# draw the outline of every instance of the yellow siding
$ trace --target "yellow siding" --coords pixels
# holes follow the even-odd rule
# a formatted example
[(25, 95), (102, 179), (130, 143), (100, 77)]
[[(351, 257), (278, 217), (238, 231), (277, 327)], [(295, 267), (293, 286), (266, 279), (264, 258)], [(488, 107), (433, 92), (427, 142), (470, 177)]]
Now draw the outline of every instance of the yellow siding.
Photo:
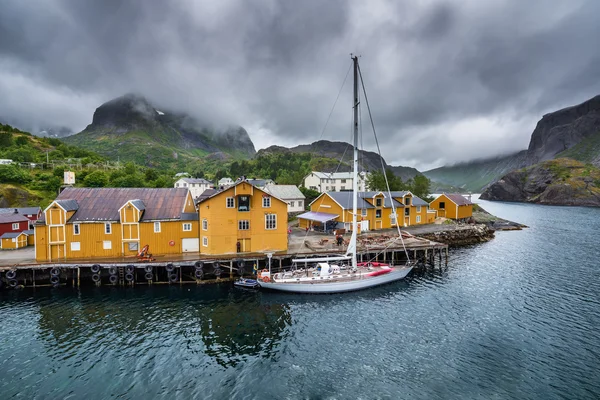
[[(287, 203), (272, 197), (270, 207), (265, 208), (262, 203), (265, 192), (246, 183), (241, 183), (199, 204), (200, 232), (200, 252), (206, 254), (224, 254), (237, 252), (237, 243), (240, 242), (241, 251), (250, 252), (281, 251), (287, 250)], [(250, 195), (250, 211), (238, 211), (236, 195)], [(276, 229), (266, 230), (266, 214), (276, 214)], [(249, 230), (239, 230), (239, 221), (249, 221)], [(236, 203), (234, 208), (227, 208), (227, 197), (234, 197)], [(203, 220), (207, 220), (207, 226), (204, 230)]]
[(25, 234), (22, 234), (17, 237), (15, 242), (13, 242), (13, 238), (5, 238), (1, 239), (2, 241), (2, 249), (8, 250), (9, 249), (15, 249), (22, 248), (27, 246), (27, 238)]
[[(466, 205), (458, 206), (453, 202), (446, 196), (442, 194), (430, 204), (430, 208), (434, 210), (438, 211), (438, 216), (443, 217), (455, 219), (463, 219), (468, 218), (472, 216), (472, 205)], [(445, 202), (445, 210), (440, 209), (440, 202)]]
[(35, 243), (35, 237), (32, 233), (32, 235), (28, 235), (27, 238), (27, 245), (30, 246), (34, 245)]
[(35, 234), (35, 257), (36, 261), (45, 261), (48, 259), (48, 255), (47, 240), (46, 241), (47, 233), (47, 226), (34, 226)]

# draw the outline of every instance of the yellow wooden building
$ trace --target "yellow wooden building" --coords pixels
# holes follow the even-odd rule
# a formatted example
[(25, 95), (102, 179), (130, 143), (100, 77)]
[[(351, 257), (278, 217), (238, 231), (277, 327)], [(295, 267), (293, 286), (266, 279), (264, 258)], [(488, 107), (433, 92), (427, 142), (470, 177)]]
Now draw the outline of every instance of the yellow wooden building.
[(224, 254), (240, 252), (282, 252), (287, 250), (288, 241), (287, 232), (287, 203), (242, 179), (232, 186), (220, 191), (213, 190), (205, 191), (199, 198), (198, 207), (200, 226), (201, 253), (208, 254)]
[(444, 193), (440, 195), (430, 203), (430, 208), (436, 211), (438, 216), (458, 220), (465, 220), (472, 217), (473, 207), (473, 203), (469, 200), (460, 194), (450, 194)]
[[(357, 200), (358, 226), (360, 231), (387, 229), (398, 226), (398, 221), (403, 227), (431, 223), (435, 220), (435, 212), (428, 209), (428, 203), (408, 191), (395, 191), (388, 194), (381, 192), (360, 192)], [(300, 228), (308, 228), (329, 230), (343, 227), (347, 230), (352, 230), (352, 192), (326, 192), (317, 197), (310, 205), (311, 211), (298, 216)]]
[(3, 234), (0, 238), (0, 248), (4, 250), (12, 250), (22, 248), (27, 246), (27, 235), (23, 232), (9, 232)]
[(151, 188), (67, 188), (44, 210), (42, 218), (35, 223), (35, 252), (37, 261), (57, 261), (73, 259), (104, 258), (135, 256), (143, 246), (149, 245), (151, 253), (157, 255), (179, 254), (183, 252), (197, 252), (199, 248), (199, 229), (198, 216), (190, 192), (184, 188), (157, 189)]
[(30, 229), (22, 232), (27, 235), (27, 246), (34, 246), (35, 244), (35, 233), (34, 229)]

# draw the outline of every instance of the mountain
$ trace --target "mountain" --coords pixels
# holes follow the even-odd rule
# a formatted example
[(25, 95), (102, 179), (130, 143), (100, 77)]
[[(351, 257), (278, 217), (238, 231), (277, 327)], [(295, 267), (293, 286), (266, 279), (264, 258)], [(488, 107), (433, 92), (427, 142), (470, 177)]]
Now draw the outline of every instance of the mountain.
[(566, 108), (544, 115), (533, 131), (528, 149), (511, 155), (490, 159), (473, 161), (452, 166), (447, 166), (424, 172), (424, 175), (432, 180), (452, 185), (472, 191), (480, 191), (510, 171), (528, 166), (557, 157), (566, 157), (600, 166), (600, 94), (578, 105)]
[(532, 166), (510, 172), (499, 180), (491, 185), (481, 194), (480, 198), (487, 200), (526, 202), (544, 204), (586, 206), (600, 206), (600, 169), (590, 164), (585, 164), (579, 161), (566, 158), (561, 158), (552, 160), (543, 161)]
[(187, 114), (156, 107), (141, 95), (128, 94), (103, 104), (95, 110), (92, 122), (82, 132), (63, 138), (65, 142), (95, 151), (110, 158), (125, 161), (132, 161), (142, 165), (161, 167), (197, 162), (205, 156), (216, 160), (252, 157), (256, 152), (253, 144), (246, 130), (239, 126), (233, 126), (222, 129), (215, 129)]
[(434, 169), (423, 172), (424, 175), (433, 181), (456, 187), (461, 191), (480, 192), (490, 183), (498, 179), (508, 172), (525, 166), (527, 151), (524, 151), (500, 157), (472, 161), (467, 163), (462, 163), (451, 166), (447, 166)]
[[(334, 142), (325, 140), (321, 140), (309, 144), (288, 148), (280, 146), (272, 146), (258, 151), (257, 156), (289, 152), (299, 154), (307, 154), (338, 161), (329, 163), (321, 168), (324, 172), (347, 172), (352, 170), (352, 145), (345, 142)], [(361, 168), (367, 171), (381, 171), (382, 167), (382, 160), (384, 166), (391, 169), (395, 175), (406, 181), (421, 173), (414, 168), (399, 166), (390, 166), (377, 153), (363, 150), (359, 150), (359, 163)]]
[(552, 159), (560, 153), (572, 148), (590, 136), (596, 136), (600, 131), (600, 95), (599, 95), (576, 106), (566, 108), (544, 115), (537, 125), (532, 134), (527, 154), (527, 165), (532, 165), (542, 161)]

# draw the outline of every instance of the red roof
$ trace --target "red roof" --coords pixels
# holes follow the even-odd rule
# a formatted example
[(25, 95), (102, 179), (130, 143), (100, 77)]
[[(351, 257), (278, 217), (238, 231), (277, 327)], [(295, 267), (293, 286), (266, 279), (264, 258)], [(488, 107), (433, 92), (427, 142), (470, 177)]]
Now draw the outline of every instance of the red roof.
[(451, 201), (460, 206), (463, 205), (470, 205), (474, 204), (460, 194), (457, 193), (451, 194), (444, 193), (444, 195), (450, 199)]
[(0, 213), (0, 224), (5, 223), (12, 223), (28, 221), (30, 220), (24, 216), (20, 214), (14, 213)]

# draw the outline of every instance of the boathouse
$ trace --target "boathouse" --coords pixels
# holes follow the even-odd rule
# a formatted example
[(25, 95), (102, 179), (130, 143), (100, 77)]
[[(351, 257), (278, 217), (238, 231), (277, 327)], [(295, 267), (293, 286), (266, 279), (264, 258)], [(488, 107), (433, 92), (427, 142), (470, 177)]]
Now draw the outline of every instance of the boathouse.
[(10, 250), (22, 248), (27, 246), (27, 235), (23, 232), (8, 232), (1, 235), (0, 238), (0, 248), (4, 250)]
[[(396, 191), (389, 193), (371, 191), (371, 192), (359, 192), (357, 202), (358, 222), (359, 232), (392, 228), (397, 226), (399, 220), (402, 226), (410, 226), (431, 223), (435, 220), (435, 212), (430, 211), (427, 202), (407, 191)], [(337, 223), (336, 228), (352, 229), (352, 217), (353, 199), (352, 192), (328, 192), (320, 195), (310, 204), (311, 212), (305, 213), (298, 216), (300, 227), (304, 228), (311, 227), (319, 229), (327, 228), (332, 225), (330, 221)]]
[(460, 194), (456, 193), (451, 194), (443, 193), (433, 200), (430, 204), (430, 209), (437, 211), (437, 216), (458, 220), (465, 220), (472, 217), (473, 207), (473, 203)]
[(186, 252), (197, 252), (199, 248), (199, 229), (198, 218), (191, 194), (187, 188), (66, 188), (59, 195), (44, 211), (41, 219), (36, 222), (35, 227), (36, 261), (57, 261), (97, 257), (110, 257), (135, 256), (143, 246), (149, 245), (151, 253), (165, 255)]
[(241, 180), (221, 191), (213, 190), (206, 194), (199, 197), (198, 208), (200, 224), (201, 253), (212, 255), (254, 252), (282, 252), (287, 250), (287, 203), (281, 199), (251, 184), (245, 180)]

